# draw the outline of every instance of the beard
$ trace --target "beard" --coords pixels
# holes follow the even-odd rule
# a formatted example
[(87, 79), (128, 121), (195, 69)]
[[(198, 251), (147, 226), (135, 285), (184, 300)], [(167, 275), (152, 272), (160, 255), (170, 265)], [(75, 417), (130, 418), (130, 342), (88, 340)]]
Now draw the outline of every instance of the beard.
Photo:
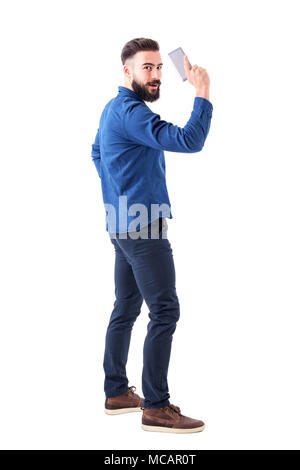
[(160, 81), (154, 81), (150, 83), (156, 84), (158, 84), (158, 88), (155, 90), (151, 91), (149, 86), (150, 82), (149, 84), (145, 85), (141, 85), (133, 79), (131, 85), (134, 91), (142, 100), (150, 102), (156, 101), (160, 96)]

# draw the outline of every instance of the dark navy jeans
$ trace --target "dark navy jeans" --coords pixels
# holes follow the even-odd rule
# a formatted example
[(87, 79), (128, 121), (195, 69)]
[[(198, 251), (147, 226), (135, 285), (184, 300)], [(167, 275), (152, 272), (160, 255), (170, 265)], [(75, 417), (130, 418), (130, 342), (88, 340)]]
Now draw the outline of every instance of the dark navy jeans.
[(164, 407), (170, 403), (167, 378), (173, 334), (180, 315), (180, 308), (175, 285), (175, 270), (172, 249), (166, 235), (167, 221), (163, 218), (159, 218), (159, 235), (157, 239), (151, 238), (151, 223), (147, 227), (149, 239), (133, 239), (129, 238), (121, 239), (117, 233), (117, 238), (110, 238), (115, 250), (115, 298), (114, 307), (110, 317), (105, 340), (105, 349), (103, 365), (105, 373), (104, 390), (107, 398), (120, 395), (126, 392), (129, 384), (126, 372), (126, 368), (132, 328), (137, 317), (140, 313), (142, 304), (144, 299), (149, 309), (149, 316), (150, 320), (147, 326), (147, 334), (144, 342), (143, 355), (142, 388), (144, 399), (143, 407), (148, 408)]

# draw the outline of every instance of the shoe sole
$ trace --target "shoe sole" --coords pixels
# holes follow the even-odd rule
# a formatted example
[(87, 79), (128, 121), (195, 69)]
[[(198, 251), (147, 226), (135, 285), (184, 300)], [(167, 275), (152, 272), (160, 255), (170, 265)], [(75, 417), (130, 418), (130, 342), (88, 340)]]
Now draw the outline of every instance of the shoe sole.
[(142, 424), (142, 429), (146, 431), (154, 432), (158, 432), (177, 433), (190, 433), (201, 432), (205, 428), (205, 424), (202, 426), (194, 428), (173, 428), (157, 426), (151, 426)]
[(134, 412), (140, 412), (142, 411), (141, 408), (137, 407), (138, 408), (130, 408), (112, 409), (104, 409), (105, 413), (109, 415), (115, 415), (127, 413)]

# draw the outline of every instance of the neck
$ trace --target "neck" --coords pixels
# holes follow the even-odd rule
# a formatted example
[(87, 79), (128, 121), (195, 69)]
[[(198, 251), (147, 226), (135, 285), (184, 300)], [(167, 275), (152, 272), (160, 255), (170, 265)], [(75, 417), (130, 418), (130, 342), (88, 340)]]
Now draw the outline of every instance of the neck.
[(129, 82), (125, 81), (123, 86), (130, 89), (130, 90), (134, 91), (132, 87), (131, 88), (131, 84)]

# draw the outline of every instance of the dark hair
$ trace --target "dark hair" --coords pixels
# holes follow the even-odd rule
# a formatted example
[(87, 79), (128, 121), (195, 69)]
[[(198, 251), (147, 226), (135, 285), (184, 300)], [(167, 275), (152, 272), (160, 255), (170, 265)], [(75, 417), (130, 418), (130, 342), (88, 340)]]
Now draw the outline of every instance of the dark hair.
[(124, 65), (127, 59), (135, 55), (137, 52), (142, 51), (159, 51), (159, 45), (157, 41), (147, 38), (136, 38), (131, 40), (126, 43), (122, 50), (121, 57), (122, 64)]

